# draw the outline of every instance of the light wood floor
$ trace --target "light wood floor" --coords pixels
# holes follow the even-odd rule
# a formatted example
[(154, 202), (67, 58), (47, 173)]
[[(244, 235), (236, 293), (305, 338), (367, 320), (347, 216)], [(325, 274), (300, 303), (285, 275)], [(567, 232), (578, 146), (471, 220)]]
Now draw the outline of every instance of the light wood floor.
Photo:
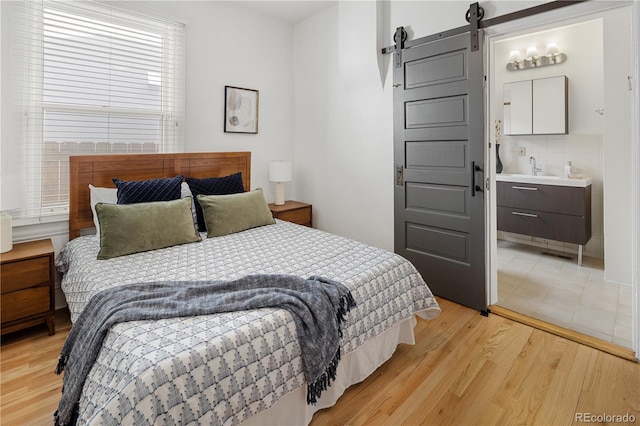
[[(311, 425), (416, 425), (420, 424), (493, 425), (527, 424), (532, 425), (565, 425), (576, 423), (576, 414), (635, 416), (635, 423), (640, 423), (640, 364), (635, 363), (495, 315), (483, 317), (477, 312), (444, 300), (439, 300), (444, 312), (433, 321), (419, 320), (416, 330), (416, 346), (401, 345), (393, 357), (365, 381), (349, 389), (334, 407), (320, 411), (314, 417)], [(53, 374), (59, 352), (70, 326), (68, 318), (58, 315), (56, 335), (49, 337), (43, 327), (3, 336), (1, 350), (1, 425), (31, 425), (50, 424), (60, 396), (61, 377)]]

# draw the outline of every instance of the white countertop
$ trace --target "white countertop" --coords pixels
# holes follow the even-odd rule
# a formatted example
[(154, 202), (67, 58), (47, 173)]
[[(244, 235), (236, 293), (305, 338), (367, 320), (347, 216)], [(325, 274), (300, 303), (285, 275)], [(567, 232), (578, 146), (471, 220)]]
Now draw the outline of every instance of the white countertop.
[(558, 176), (537, 176), (522, 174), (512, 174), (506, 173), (504, 174), (496, 174), (496, 181), (520, 183), (539, 184), (562, 186), (582, 187), (586, 187), (592, 184), (592, 178), (570, 178)]

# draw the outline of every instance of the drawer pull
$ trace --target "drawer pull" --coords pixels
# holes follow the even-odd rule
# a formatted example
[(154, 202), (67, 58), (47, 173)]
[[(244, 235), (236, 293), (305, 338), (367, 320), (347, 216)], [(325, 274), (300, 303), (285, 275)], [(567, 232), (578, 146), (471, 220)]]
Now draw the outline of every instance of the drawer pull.
[(513, 215), (515, 215), (527, 217), (538, 218), (538, 215), (534, 214), (532, 214), (517, 212), (513, 211), (512, 214)]
[(538, 189), (539, 188), (531, 187), (526, 187), (516, 186), (512, 186), (512, 189), (523, 190), (537, 191)]

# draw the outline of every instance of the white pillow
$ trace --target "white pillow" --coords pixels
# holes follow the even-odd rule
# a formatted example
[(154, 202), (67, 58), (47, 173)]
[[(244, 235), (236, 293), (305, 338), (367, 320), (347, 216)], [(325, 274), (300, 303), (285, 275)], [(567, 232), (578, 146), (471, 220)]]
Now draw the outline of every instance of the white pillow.
[[(96, 187), (89, 183), (90, 195), (90, 201), (94, 225), (96, 229), (96, 234), (99, 239), (100, 231), (99, 221), (96, 213), (95, 206), (98, 202), (113, 204), (117, 204), (117, 188)], [(184, 198), (188, 196), (192, 197), (192, 205), (191, 207), (194, 224), (197, 224), (197, 220), (194, 200), (190, 188), (186, 182), (182, 182), (181, 187), (181, 198)]]
[(113, 204), (117, 204), (117, 188), (113, 188), (95, 187), (91, 184), (89, 184), (90, 194), (90, 201), (93, 218), (94, 225), (96, 229), (96, 234), (99, 238), (100, 234), (100, 230), (98, 218), (96, 213), (95, 206), (98, 202)]
[(195, 203), (195, 197), (193, 197), (192, 193), (189, 186), (188, 186), (187, 182), (182, 182), (181, 187), (181, 198), (190, 197), (192, 198), (191, 208), (194, 224), (197, 230), (197, 219)]

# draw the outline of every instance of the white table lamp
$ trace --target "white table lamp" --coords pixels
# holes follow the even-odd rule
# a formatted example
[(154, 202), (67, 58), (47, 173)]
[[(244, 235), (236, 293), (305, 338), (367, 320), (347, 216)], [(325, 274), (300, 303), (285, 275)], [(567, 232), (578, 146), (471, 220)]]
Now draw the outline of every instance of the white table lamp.
[(285, 205), (284, 182), (292, 181), (292, 163), (289, 161), (279, 160), (269, 162), (269, 180), (276, 183), (275, 188), (275, 205)]
[(24, 178), (20, 175), (5, 175), (0, 177), (0, 253), (4, 253), (12, 250), (12, 217), (5, 212), (20, 209), (26, 204), (25, 185)]

